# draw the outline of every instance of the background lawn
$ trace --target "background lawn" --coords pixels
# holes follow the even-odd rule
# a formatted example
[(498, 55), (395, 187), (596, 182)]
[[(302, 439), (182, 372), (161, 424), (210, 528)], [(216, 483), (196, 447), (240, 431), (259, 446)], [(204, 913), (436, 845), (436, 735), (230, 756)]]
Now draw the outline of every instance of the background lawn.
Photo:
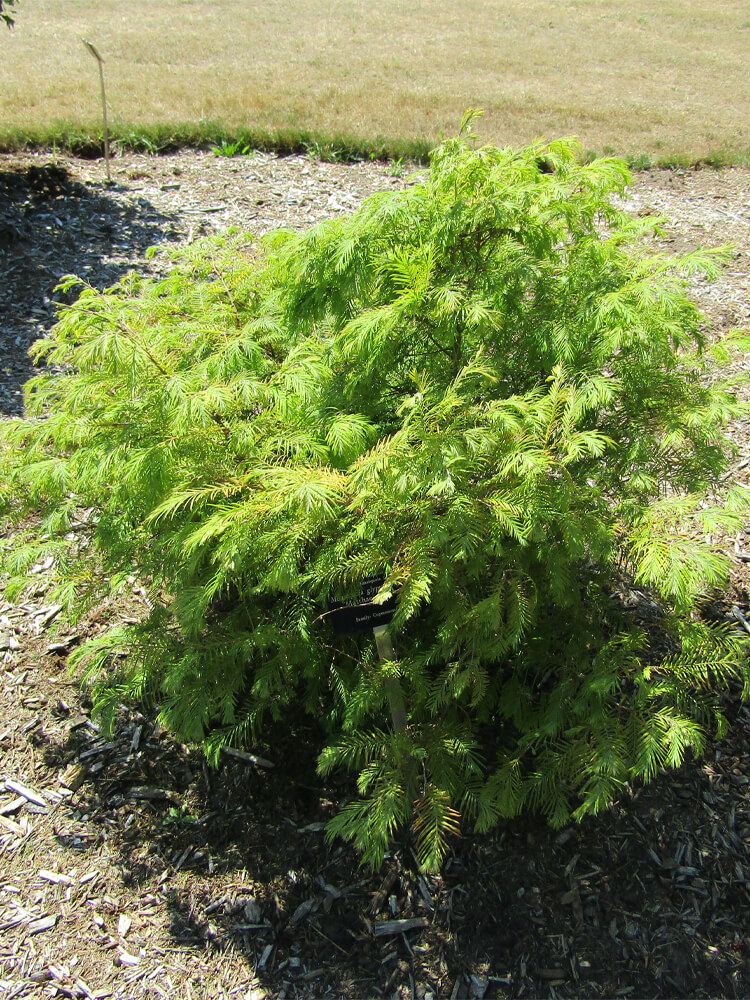
[(110, 113), (116, 134), (130, 129), (218, 123), (228, 129), (250, 128), (257, 133), (277, 131), (432, 141), (455, 132), (463, 112), (470, 105), (486, 109), (480, 135), (487, 141), (516, 144), (566, 134), (579, 136), (585, 149), (661, 159), (709, 157), (740, 162), (750, 158), (750, 6), (741, 0), (413, 0), (142, 0), (20, 0), (15, 31), (0, 33), (0, 138), (7, 149), (13, 138), (45, 137), (61, 126), (95, 130), (100, 117), (97, 64), (80, 42), (86, 36), (104, 54)]

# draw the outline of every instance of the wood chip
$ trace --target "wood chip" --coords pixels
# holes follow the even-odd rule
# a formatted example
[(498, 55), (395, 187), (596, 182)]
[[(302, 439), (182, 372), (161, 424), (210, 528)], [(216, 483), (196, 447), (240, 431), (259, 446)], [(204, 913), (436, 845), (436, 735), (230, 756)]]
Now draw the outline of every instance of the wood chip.
[(37, 877), (54, 884), (62, 884), (71, 885), (75, 881), (71, 877), (67, 875), (46, 870), (40, 870)]
[(59, 614), (62, 609), (62, 605), (53, 605), (48, 607), (42, 608), (33, 616), (36, 619), (37, 627), (42, 630), (47, 627), (52, 620)]
[(54, 928), (58, 919), (56, 915), (49, 915), (35, 920), (28, 924), (27, 929), (29, 935), (34, 935)]
[(18, 836), (23, 836), (26, 832), (25, 828), (17, 823), (9, 819), (4, 816), (0, 815), (0, 829), (3, 829)]
[(564, 981), (567, 977), (566, 971), (562, 968), (538, 968), (534, 970), (535, 976), (540, 979), (550, 981), (557, 980)]
[(395, 935), (407, 932), (411, 930), (424, 928), (428, 926), (428, 919), (420, 917), (418, 918), (394, 919), (375, 923), (375, 936), (379, 937)]
[(426, 882), (422, 876), (419, 876), (417, 882), (420, 893), (426, 905), (431, 912), (434, 909), (433, 900)]
[(5, 787), (26, 799), (28, 801), (36, 805), (46, 807), (47, 802), (40, 794), (17, 781), (5, 778)]
[(120, 937), (125, 938), (127, 935), (132, 925), (132, 919), (126, 914), (121, 914), (118, 919), (117, 930)]
[(72, 720), (68, 724), (68, 728), (72, 731), (84, 727), (91, 729), (93, 732), (98, 733), (100, 727), (89, 718), (89, 717), (81, 715)]
[(192, 845), (186, 848), (182, 853), (175, 864), (175, 869), (180, 870), (187, 860), (193, 849)]
[(88, 773), (86, 768), (78, 764), (71, 764), (58, 778), (59, 783), (74, 792), (78, 790), (85, 781)]
[(488, 988), (489, 980), (485, 977), (480, 977), (475, 974), (471, 974), (470, 979), (472, 990), (472, 994), (475, 1000), (483, 1000)]
[(77, 635), (71, 635), (60, 640), (49, 643), (46, 649), (46, 653), (60, 653), (67, 652), (72, 644), (78, 639), (81, 638)]
[(28, 978), (32, 982), (38, 985), (48, 982), (54, 978), (49, 968), (45, 968), (30, 974)]
[(120, 947), (115, 960), (117, 964), (132, 966), (138, 965), (140, 961), (140, 956), (132, 955)]
[(737, 606), (733, 606), (732, 611), (733, 615), (740, 623), (747, 632), (750, 633), (750, 623), (743, 613)]
[(20, 807), (24, 805), (27, 799), (22, 796), (20, 796), (7, 803), (0, 807), (0, 815), (7, 815), (17, 811)]
[(387, 874), (383, 882), (378, 890), (374, 895), (370, 907), (370, 911), (374, 916), (380, 910), (388, 895), (391, 889), (396, 883), (398, 877), (396, 869), (391, 869)]
[(257, 968), (264, 969), (273, 950), (273, 944), (269, 944), (265, 946), (258, 964)]
[(316, 907), (316, 902), (314, 898), (309, 898), (297, 906), (290, 919), (289, 924), (292, 927), (306, 919)]
[(48, 806), (41, 806), (31, 802), (27, 802), (25, 806), (26, 811), (30, 813), (40, 815), (38, 814), (45, 815), (48, 811)]
[(141, 800), (160, 801), (166, 801), (173, 802), (178, 801), (178, 796), (171, 791), (155, 787), (147, 786), (132, 786), (127, 793), (128, 797)]
[(250, 763), (263, 768), (274, 768), (276, 764), (266, 759), (258, 756), (232, 747), (224, 746), (221, 750), (229, 756), (242, 761)]
[(81, 753), (78, 755), (78, 759), (82, 761), (89, 758), (99, 755), (115, 748), (116, 744), (112, 742), (106, 742)]

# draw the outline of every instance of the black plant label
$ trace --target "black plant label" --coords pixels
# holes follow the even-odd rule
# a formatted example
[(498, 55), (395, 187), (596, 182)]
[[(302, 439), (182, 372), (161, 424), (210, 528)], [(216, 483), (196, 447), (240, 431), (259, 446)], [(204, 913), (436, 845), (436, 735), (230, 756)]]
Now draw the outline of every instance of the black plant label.
[(340, 635), (369, 629), (389, 623), (396, 612), (396, 599), (392, 597), (382, 604), (373, 604), (373, 599), (383, 585), (385, 575), (374, 575), (363, 579), (358, 597), (346, 601), (328, 600), (328, 612), (324, 618)]

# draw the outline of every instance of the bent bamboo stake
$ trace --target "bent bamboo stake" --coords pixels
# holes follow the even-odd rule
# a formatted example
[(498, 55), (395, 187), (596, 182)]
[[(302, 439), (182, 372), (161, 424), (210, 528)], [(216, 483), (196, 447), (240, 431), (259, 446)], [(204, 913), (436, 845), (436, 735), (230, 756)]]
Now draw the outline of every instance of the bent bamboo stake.
[(98, 63), (100, 79), (103, 120), (105, 161), (106, 169), (107, 183), (111, 184), (110, 160), (108, 128), (104, 77), (103, 65), (104, 60), (93, 44), (85, 39), (82, 39), (83, 43)]

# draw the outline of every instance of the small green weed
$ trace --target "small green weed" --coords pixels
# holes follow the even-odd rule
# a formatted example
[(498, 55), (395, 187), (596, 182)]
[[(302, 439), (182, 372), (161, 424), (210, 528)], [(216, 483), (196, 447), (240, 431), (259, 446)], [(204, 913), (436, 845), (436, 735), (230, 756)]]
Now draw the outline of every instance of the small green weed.
[(250, 157), (255, 155), (255, 152), (250, 145), (241, 140), (233, 142), (222, 140), (220, 144), (211, 146), (211, 151), (217, 156), (233, 158), (239, 156)]
[(187, 805), (183, 804), (179, 806), (170, 806), (167, 812), (162, 819), (162, 825), (165, 827), (184, 827), (193, 825), (197, 822), (198, 817), (190, 812)]
[(314, 159), (333, 163), (344, 162), (349, 158), (339, 146), (331, 142), (315, 139), (311, 139), (303, 143), (306, 155)]
[(653, 166), (651, 158), (648, 154), (644, 153), (631, 155), (628, 159), (628, 164), (631, 169), (635, 171), (648, 170)]
[(696, 159), (686, 154), (671, 154), (659, 158), (657, 165), (662, 168), (674, 170), (688, 170), (695, 165)]
[(389, 168), (389, 174), (393, 177), (402, 177), (404, 172), (403, 167), (403, 157), (398, 158), (390, 161)]

